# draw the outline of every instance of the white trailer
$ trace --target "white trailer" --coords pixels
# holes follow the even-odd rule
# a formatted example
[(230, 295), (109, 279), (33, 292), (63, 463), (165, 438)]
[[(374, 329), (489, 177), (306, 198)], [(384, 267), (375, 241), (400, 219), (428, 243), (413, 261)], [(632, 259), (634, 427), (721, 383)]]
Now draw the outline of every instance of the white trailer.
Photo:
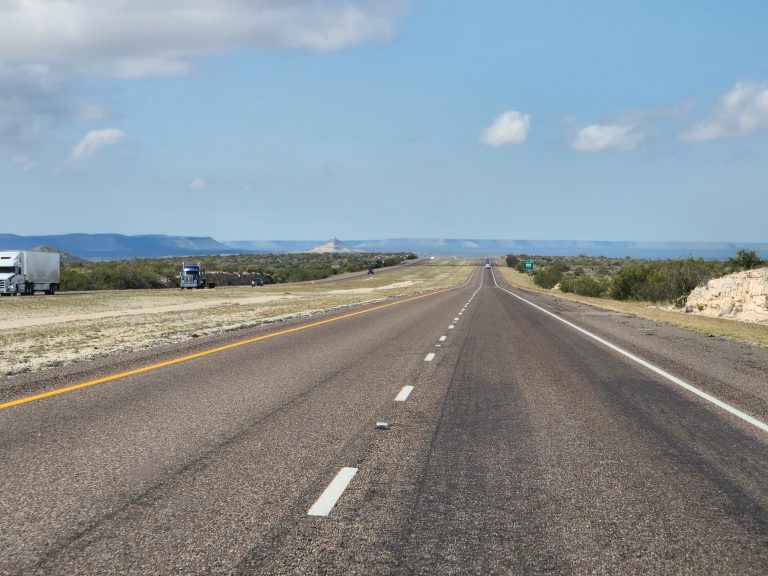
[(47, 294), (54, 294), (60, 285), (60, 254), (56, 253), (29, 251), (0, 251), (0, 294), (4, 295), (19, 294), (32, 294), (36, 291), (43, 291)]

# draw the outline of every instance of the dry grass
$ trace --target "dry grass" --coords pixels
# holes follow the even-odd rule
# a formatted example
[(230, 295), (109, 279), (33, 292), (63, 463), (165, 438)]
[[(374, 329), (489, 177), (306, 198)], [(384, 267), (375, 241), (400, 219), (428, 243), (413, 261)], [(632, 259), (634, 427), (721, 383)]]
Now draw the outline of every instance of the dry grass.
[(0, 298), (0, 374), (7, 375), (38, 370), (111, 354), (133, 351), (293, 318), (309, 317), (314, 314), (452, 287), (465, 281), (472, 268), (448, 266), (411, 266), (384, 274), (352, 279), (333, 284), (311, 283), (273, 285), (261, 288), (231, 287), (195, 291), (155, 290), (108, 291), (74, 294), (61, 293), (52, 296)]
[(768, 326), (756, 324), (751, 324), (728, 319), (715, 318), (686, 313), (648, 302), (627, 302), (562, 293), (558, 291), (540, 288), (534, 284), (531, 277), (506, 267), (498, 268), (511, 285), (566, 299), (591, 305), (600, 308), (636, 316), (708, 334), (719, 336), (760, 346), (768, 347)]

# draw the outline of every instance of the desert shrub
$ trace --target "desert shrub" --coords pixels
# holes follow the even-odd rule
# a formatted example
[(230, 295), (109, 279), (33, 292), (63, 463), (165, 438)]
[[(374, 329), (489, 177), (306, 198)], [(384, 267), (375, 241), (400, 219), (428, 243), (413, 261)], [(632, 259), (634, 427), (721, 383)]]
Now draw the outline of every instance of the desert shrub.
[(610, 293), (611, 297), (618, 300), (622, 300), (639, 299), (638, 294), (648, 277), (648, 269), (642, 266), (632, 265), (627, 265), (620, 270), (613, 278)]
[(413, 253), (379, 254), (356, 253), (352, 254), (305, 254), (250, 254), (207, 256), (182, 258), (138, 259), (100, 262), (81, 262), (62, 265), (61, 290), (126, 289), (176, 287), (183, 263), (199, 263), (203, 266), (204, 276), (216, 279), (219, 284), (247, 284), (253, 276), (272, 278), (277, 282), (290, 282), (323, 279), (333, 274), (332, 265), (337, 264), (340, 272), (352, 272), (364, 270), (370, 266), (381, 267), (396, 265), (405, 259), (413, 259)]
[(728, 264), (731, 270), (734, 271), (748, 270), (759, 267), (764, 264), (757, 254), (754, 250), (739, 249), (734, 257), (728, 259)]
[(507, 255), (506, 258), (506, 265), (511, 268), (515, 268), (520, 262), (519, 258), (513, 255)]
[(638, 300), (660, 302), (678, 302), (685, 297), (697, 286), (716, 276), (722, 275), (724, 267), (721, 262), (690, 258), (685, 260), (673, 261), (651, 262), (642, 265), (634, 264), (624, 265), (613, 278), (610, 291), (611, 297), (621, 300)]
[(560, 290), (564, 292), (577, 294), (586, 296), (601, 297), (608, 291), (608, 282), (604, 280), (599, 279), (589, 276), (563, 276), (560, 282)]
[(561, 281), (563, 274), (569, 270), (569, 267), (564, 262), (556, 261), (551, 264), (538, 270), (534, 271), (533, 279), (535, 284), (543, 288), (552, 288)]

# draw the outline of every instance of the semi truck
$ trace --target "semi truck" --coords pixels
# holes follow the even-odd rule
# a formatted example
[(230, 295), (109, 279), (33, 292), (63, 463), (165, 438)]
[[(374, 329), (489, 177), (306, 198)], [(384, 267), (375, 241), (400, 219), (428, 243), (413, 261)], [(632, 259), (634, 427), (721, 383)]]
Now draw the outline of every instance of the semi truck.
[(183, 262), (179, 283), (179, 288), (185, 289), (215, 288), (215, 283), (209, 283), (203, 276), (203, 270), (200, 263), (187, 265)]
[(60, 288), (60, 254), (56, 253), (29, 251), (0, 251), (0, 292), (3, 296), (15, 294), (24, 295), (30, 295), (38, 291), (43, 291), (47, 294), (53, 295)]

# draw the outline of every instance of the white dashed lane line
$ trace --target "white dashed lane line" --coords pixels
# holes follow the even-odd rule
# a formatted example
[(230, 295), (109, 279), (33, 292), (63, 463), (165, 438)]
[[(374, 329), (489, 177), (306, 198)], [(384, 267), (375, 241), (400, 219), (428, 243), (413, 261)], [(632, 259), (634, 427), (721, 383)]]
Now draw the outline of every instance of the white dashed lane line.
[(455, 328), (456, 327), (452, 324), (448, 326), (448, 329), (451, 330)]
[(395, 401), (402, 402), (406, 400), (414, 389), (414, 386), (410, 385), (405, 385), (402, 389), (398, 394), (395, 399)]
[(358, 471), (357, 468), (343, 467), (308, 511), (306, 515), (313, 516), (327, 517)]
[(430, 353), (429, 354), (428, 353), (423, 361), (430, 362), (435, 358), (436, 354), (434, 353)]
[(440, 342), (442, 342), (446, 341), (447, 337), (448, 336), (441, 336), (439, 339)]

